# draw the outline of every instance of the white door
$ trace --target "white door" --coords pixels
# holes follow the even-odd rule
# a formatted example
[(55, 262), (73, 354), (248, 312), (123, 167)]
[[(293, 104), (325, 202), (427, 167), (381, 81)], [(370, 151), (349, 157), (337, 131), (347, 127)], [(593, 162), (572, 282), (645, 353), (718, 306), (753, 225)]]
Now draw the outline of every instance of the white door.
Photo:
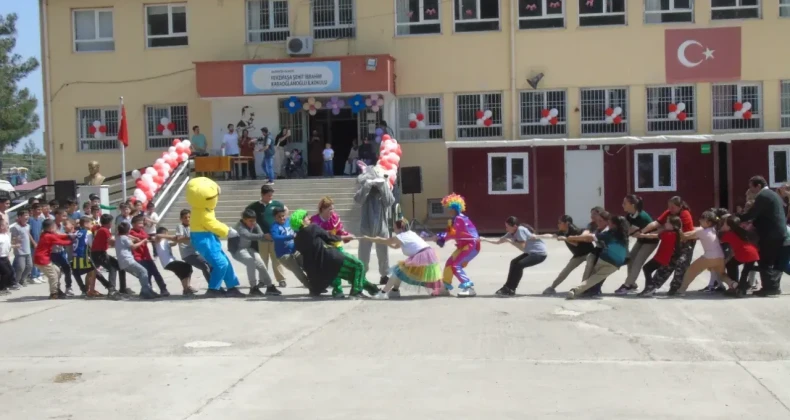
[(575, 224), (580, 227), (589, 223), (589, 210), (596, 206), (604, 207), (604, 185), (603, 150), (565, 150), (565, 210), (567, 214), (572, 216)]

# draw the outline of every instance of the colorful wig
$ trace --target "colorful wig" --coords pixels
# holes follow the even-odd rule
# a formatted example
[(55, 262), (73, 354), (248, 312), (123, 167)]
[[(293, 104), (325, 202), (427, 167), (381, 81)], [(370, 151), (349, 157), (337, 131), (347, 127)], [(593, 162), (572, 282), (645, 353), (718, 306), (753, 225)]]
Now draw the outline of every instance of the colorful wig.
[(293, 230), (297, 232), (303, 227), (304, 221), (307, 216), (307, 211), (303, 209), (298, 209), (291, 213), (290, 221), (290, 225)]
[(442, 202), (443, 207), (455, 210), (459, 214), (464, 212), (466, 208), (465, 201), (463, 197), (454, 193), (442, 198)]

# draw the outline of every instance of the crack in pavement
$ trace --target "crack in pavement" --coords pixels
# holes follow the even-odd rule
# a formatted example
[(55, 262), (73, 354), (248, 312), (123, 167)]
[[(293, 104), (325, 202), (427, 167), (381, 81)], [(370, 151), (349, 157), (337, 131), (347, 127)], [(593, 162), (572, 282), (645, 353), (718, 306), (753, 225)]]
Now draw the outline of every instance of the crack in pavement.
[(764, 389), (780, 404), (790, 413), (790, 407), (786, 404), (768, 387), (755, 375), (739, 361), (734, 362), (739, 366), (750, 376)]
[(12, 322), (18, 320), (23, 319), (39, 314), (46, 312), (50, 310), (59, 308), (68, 304), (69, 303), (62, 303), (62, 304), (45, 308), (44, 309), (27, 314), (5, 320), (0, 320), (0, 324), (3, 324)]

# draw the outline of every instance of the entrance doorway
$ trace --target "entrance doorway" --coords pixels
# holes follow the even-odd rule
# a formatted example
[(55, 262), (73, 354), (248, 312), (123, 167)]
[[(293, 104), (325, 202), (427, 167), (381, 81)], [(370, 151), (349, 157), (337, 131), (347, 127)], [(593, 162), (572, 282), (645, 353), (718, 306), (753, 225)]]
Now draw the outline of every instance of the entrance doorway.
[(589, 217), (589, 209), (596, 206), (603, 207), (604, 203), (603, 189), (604, 185), (603, 152), (599, 150), (565, 150), (565, 208), (566, 214), (571, 215), (577, 225), (584, 224)]
[(309, 116), (309, 127), (311, 140), (315, 131), (321, 141), (315, 142), (310, 141), (308, 147), (308, 176), (323, 176), (323, 158), (322, 154), (326, 143), (331, 143), (334, 154), (334, 175), (343, 175), (346, 161), (351, 149), (354, 140), (358, 139), (359, 123), (357, 115), (352, 114), (351, 109), (342, 109), (336, 116), (328, 109), (317, 110), (316, 116)]

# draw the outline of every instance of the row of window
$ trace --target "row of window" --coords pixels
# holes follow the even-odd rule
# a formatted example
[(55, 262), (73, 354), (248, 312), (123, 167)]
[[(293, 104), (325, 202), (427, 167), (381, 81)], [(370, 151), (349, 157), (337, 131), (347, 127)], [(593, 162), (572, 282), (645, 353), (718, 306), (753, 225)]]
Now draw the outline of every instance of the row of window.
[[(246, 17), (247, 43), (284, 42), (290, 35), (288, 0), (246, 0)], [(146, 46), (150, 48), (188, 45), (187, 16), (187, 3), (145, 5)], [(74, 51), (80, 52), (101, 51), (115, 51), (113, 8), (100, 9), (75, 9), (73, 13)], [(314, 39), (354, 38), (356, 34), (356, 21), (354, 0), (312, 0), (311, 5), (312, 30)], [(396, 35), (440, 34), (442, 5), (447, 0), (395, 0)], [(501, 0), (453, 0), (454, 32), (496, 31), (500, 29)], [(518, 2), (519, 29), (565, 28), (565, 0), (513, 0)], [(626, 0), (579, 0), (579, 26), (626, 25)], [(694, 22), (694, 0), (644, 0), (645, 23)], [(761, 0), (711, 0), (711, 20), (761, 18)], [(790, 17), (790, 0), (780, 0), (779, 16)]]

